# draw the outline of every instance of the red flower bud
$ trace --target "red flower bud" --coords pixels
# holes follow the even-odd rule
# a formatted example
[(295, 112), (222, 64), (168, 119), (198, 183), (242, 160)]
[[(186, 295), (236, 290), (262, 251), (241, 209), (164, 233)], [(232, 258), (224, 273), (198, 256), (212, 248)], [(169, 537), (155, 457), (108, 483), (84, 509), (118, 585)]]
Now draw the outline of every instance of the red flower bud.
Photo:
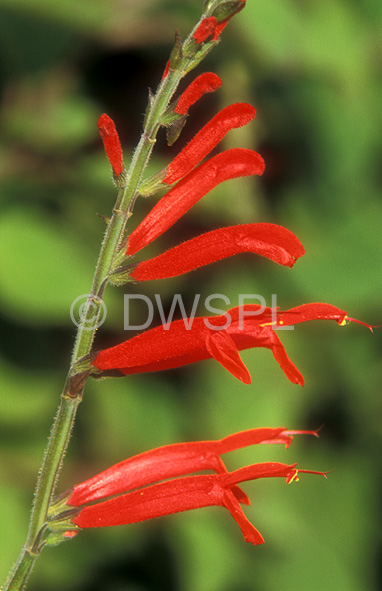
[(193, 81), (179, 97), (174, 111), (175, 113), (185, 115), (188, 111), (188, 109), (200, 99), (203, 94), (215, 91), (221, 86), (222, 82), (219, 76), (211, 72), (207, 72), (200, 75)]
[(202, 20), (194, 32), (193, 37), (197, 43), (201, 43), (210, 37), (213, 36), (217, 25), (217, 21), (215, 17), (207, 17)]
[(99, 131), (103, 142), (105, 151), (108, 159), (117, 178), (124, 170), (122, 150), (118, 134), (114, 122), (106, 113), (100, 116), (98, 123)]

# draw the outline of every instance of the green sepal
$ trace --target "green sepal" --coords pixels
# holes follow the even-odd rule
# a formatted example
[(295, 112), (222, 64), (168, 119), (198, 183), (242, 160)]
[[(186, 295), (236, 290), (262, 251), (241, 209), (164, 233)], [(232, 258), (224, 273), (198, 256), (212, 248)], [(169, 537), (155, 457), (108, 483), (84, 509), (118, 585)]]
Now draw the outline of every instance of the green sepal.
[(128, 240), (129, 239), (125, 238), (120, 245), (113, 259), (113, 260), (111, 268), (111, 272), (112, 272), (116, 269), (122, 265), (126, 263), (127, 260), (131, 258), (126, 255)]
[(175, 43), (171, 52), (169, 60), (170, 62), (170, 69), (174, 71), (179, 69), (179, 66), (181, 66), (183, 58), (183, 44), (180, 36), (178, 32), (179, 31), (175, 31)]
[(163, 189), (163, 181), (167, 174), (167, 166), (153, 175), (144, 180), (141, 184), (138, 189), (140, 195), (144, 197), (150, 196), (156, 193), (159, 189)]
[(191, 71), (203, 61), (213, 48), (220, 43), (220, 39), (215, 40), (199, 44), (192, 38), (188, 51), (190, 56), (194, 55), (192, 60), (184, 70), (184, 74), (187, 74)]
[(204, 0), (203, 7), (203, 15), (207, 16), (211, 16), (209, 13), (210, 9), (212, 9), (215, 3), (215, 0)]
[(172, 146), (176, 142), (180, 135), (186, 123), (187, 119), (187, 114), (183, 115), (180, 115), (179, 118), (166, 129), (166, 140), (168, 146)]
[(179, 114), (174, 112), (175, 107), (176, 105), (176, 101), (174, 101), (174, 102), (170, 104), (166, 111), (161, 115), (160, 120), (161, 125), (165, 127), (168, 127), (177, 121), (182, 115)]
[(54, 520), (57, 516), (61, 515), (67, 511), (68, 509), (73, 507), (68, 505), (68, 501), (72, 494), (74, 488), (70, 488), (53, 497), (48, 509), (48, 520)]
[(119, 176), (116, 176), (113, 172), (113, 182), (116, 187), (120, 188), (124, 188), (126, 185), (128, 180), (128, 176), (126, 171), (124, 169)]
[(109, 276), (109, 281), (112, 285), (117, 286), (125, 285), (127, 283), (136, 281), (130, 277), (131, 273), (137, 267), (139, 263), (127, 263), (118, 267), (111, 272)]
[[(69, 540), (76, 536), (79, 530), (68, 529), (61, 532), (49, 532), (46, 538), (45, 542), (45, 546), (49, 547), (53, 547), (58, 545), (61, 543)], [(70, 527), (73, 528), (73, 526)]]
[(65, 491), (55, 499), (49, 508), (48, 515), (48, 519), (43, 537), (43, 543), (47, 546), (55, 546), (75, 536), (80, 530), (78, 526), (74, 524), (72, 520), (77, 516), (81, 509), (67, 505), (67, 501), (70, 495), (70, 491)]
[(240, 0), (230, 0), (221, 4), (212, 12), (211, 16), (216, 18), (218, 24), (230, 18), (240, 11), (245, 7), (245, 3)]

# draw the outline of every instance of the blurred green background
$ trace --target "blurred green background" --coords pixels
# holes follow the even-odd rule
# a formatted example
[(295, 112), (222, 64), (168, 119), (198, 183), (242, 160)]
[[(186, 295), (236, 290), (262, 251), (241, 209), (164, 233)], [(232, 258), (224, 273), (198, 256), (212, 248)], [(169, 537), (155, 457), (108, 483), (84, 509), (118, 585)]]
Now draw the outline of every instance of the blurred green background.
[[(263, 446), (234, 453), (225, 459), (230, 470), (258, 461), (298, 462), (300, 467), (333, 471), (327, 481), (307, 474), (295, 485), (272, 479), (243, 485), (253, 502), (245, 513), (261, 531), (267, 543), (255, 548), (243, 542), (240, 531), (227, 512), (220, 508), (205, 509), (128, 527), (87, 531), (58, 548), (43, 551), (28, 588), (32, 591), (219, 591), (372, 590), (380, 588), (380, 483), (381, 409), (380, 335), (355, 324), (342, 328), (333, 323), (310, 323), (280, 335), (290, 355), (306, 378), (304, 389), (289, 383), (267, 350), (249, 350), (242, 355), (252, 374), (253, 384), (245, 387), (212, 361), (174, 371), (89, 384), (58, 487), (60, 491), (133, 454), (170, 442), (219, 438), (236, 431), (259, 426), (282, 426), (299, 429), (322, 427), (319, 439), (297, 438), (288, 452), (279, 446)], [(171, 49), (175, 28), (184, 37), (200, 16), (202, 0), (61, 0), (0, 0), (0, 329), (1, 333), (0, 492), (0, 581), (4, 579), (24, 540), (36, 475), (67, 368), (75, 329), (68, 314), (73, 299), (88, 292), (104, 225), (96, 213), (109, 215), (116, 195), (97, 131), (97, 117), (105, 111), (117, 122), (127, 161), (139, 138), (148, 89), (156, 87)], [(161, 136), (151, 164), (153, 172), (166, 163), (218, 109), (232, 102), (249, 101), (258, 109), (254, 123), (229, 134), (220, 149), (235, 146), (254, 148), (265, 157), (267, 168), (263, 178), (231, 181), (217, 188), (149, 250), (150, 254), (215, 227), (252, 221), (270, 221), (287, 226), (302, 240), (307, 252), (292, 271), (251, 256), (237, 257), (181, 278), (144, 284), (144, 293), (152, 298), (158, 292), (169, 309), (173, 293), (180, 293), (190, 310), (195, 294), (225, 293), (235, 307), (239, 294), (261, 294), (268, 302), (275, 293), (282, 308), (312, 301), (326, 301), (371, 324), (381, 324), (381, 175), (381, 80), (378, 75), (382, 5), (375, 0), (248, 0), (246, 9), (229, 24), (220, 44), (195, 73), (212, 70), (223, 78), (223, 87), (194, 106), (179, 143), (169, 149)], [(132, 335), (123, 333), (123, 289), (107, 290), (108, 317), (97, 337), (97, 348), (113, 345)], [(138, 203), (132, 227), (152, 205), (147, 201)], [(146, 310), (138, 308), (135, 317), (139, 320)]]

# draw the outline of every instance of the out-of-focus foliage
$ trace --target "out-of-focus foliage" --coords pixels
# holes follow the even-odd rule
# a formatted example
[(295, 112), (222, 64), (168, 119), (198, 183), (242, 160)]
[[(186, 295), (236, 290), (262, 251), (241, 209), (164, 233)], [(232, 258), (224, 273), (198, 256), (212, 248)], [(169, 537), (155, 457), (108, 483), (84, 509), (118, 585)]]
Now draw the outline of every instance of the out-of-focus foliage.
[[(326, 481), (308, 475), (292, 487), (272, 480), (244, 485), (254, 504), (245, 511), (267, 539), (263, 548), (246, 546), (236, 525), (222, 509), (208, 509), (124, 528), (86, 532), (56, 549), (44, 552), (31, 579), (30, 590), (90, 591), (143, 590), (190, 591), (345, 590), (378, 589), (378, 499), (377, 478), (381, 440), (381, 380), (377, 334), (355, 324), (345, 328), (317, 323), (279, 333), (290, 354), (307, 379), (303, 390), (289, 383), (266, 350), (243, 352), (254, 381), (245, 387), (212, 361), (177, 371), (88, 384), (59, 487), (59, 491), (132, 454), (170, 442), (221, 437), (232, 432), (256, 426), (322, 427), (320, 441), (300, 437), (289, 450), (265, 446), (234, 453), (226, 462), (231, 469), (262, 460), (296, 461), (304, 468), (334, 470)], [(149, 87), (155, 88), (168, 57), (175, 28), (184, 36), (197, 20), (203, 1), (121, 0), (0, 0), (0, 328), (1, 332), (0, 495), (0, 580), (4, 578), (24, 541), (34, 482), (68, 362), (74, 329), (68, 313), (72, 299), (88, 291), (104, 227), (96, 213), (109, 214), (116, 196), (97, 133), (96, 119), (104, 110), (115, 119), (123, 141), (126, 161), (138, 140)], [(296, 233), (308, 251), (292, 271), (245, 255), (181, 278), (132, 287), (133, 293), (160, 294), (169, 308), (173, 293), (181, 293), (190, 310), (195, 294), (223, 293), (237, 306), (239, 294), (260, 294), (269, 302), (274, 293), (281, 308), (311, 301), (327, 301), (347, 310), (350, 316), (380, 324), (381, 263), (380, 116), (381, 81), (378, 74), (381, 5), (373, 0), (250, 0), (224, 32), (222, 42), (197, 71), (213, 70), (223, 78), (223, 88), (194, 106), (180, 140), (169, 150), (161, 137), (151, 164), (152, 173), (165, 164), (217, 109), (236, 101), (249, 101), (258, 108), (254, 123), (227, 136), (224, 147), (241, 146), (256, 148), (264, 157), (268, 168), (262, 179), (231, 181), (216, 189), (150, 249), (151, 253), (214, 227), (256, 220), (280, 223)], [(107, 294), (108, 317), (97, 337), (96, 347), (111, 346), (130, 336), (123, 332), (123, 291), (113, 288)], [(152, 205), (147, 200), (137, 205), (132, 228)], [(144, 310), (136, 310), (137, 322), (144, 322)]]

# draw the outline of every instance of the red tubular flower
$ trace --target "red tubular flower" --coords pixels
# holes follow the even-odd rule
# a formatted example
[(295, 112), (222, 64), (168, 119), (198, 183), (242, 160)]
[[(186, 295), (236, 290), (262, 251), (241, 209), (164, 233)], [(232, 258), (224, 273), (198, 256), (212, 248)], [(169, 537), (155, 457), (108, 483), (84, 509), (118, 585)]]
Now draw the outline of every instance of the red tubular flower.
[(167, 184), (172, 184), (185, 176), (214, 149), (217, 145), (231, 129), (242, 127), (250, 122), (255, 117), (256, 111), (252, 106), (246, 103), (239, 103), (230, 105), (223, 109), (206, 124), (174, 159), (170, 164), (165, 179), (162, 181)]
[(260, 155), (250, 149), (236, 148), (220, 153), (202, 164), (175, 185), (152, 209), (141, 223), (130, 236), (126, 254), (133, 255), (156, 239), (170, 227), (206, 194), (223, 181), (243, 176), (248, 176), (262, 173), (264, 169), (264, 162)]
[[(86, 481), (74, 487), (68, 502), (72, 506), (79, 506), (99, 499), (124, 493), (130, 490), (172, 477), (181, 476), (203, 470), (210, 470), (220, 473), (226, 472), (225, 466), (219, 456), (240, 448), (256, 444), (284, 444), (288, 448), (295, 434), (310, 434), (318, 436), (317, 431), (289, 431), (283, 428), (258, 428), (236, 433), (222, 439), (213, 441), (201, 441), (168, 445), (136, 455), (109, 468)], [(246, 495), (242, 495), (241, 502), (249, 504)]]
[(100, 352), (93, 362), (94, 366), (102, 371), (119, 369), (124, 375), (170, 369), (206, 359), (213, 358), (240, 380), (247, 384), (251, 381), (249, 373), (237, 352), (250, 348), (263, 347), (271, 349), (274, 357), (290, 381), (302, 385), (304, 381), (303, 377), (287, 355), (275, 329), (279, 327), (292, 325), (311, 320), (331, 319), (342, 325), (349, 319), (345, 311), (328, 304), (314, 303), (299, 306), (284, 312), (274, 310), (256, 305), (249, 305), (233, 308), (221, 316), (209, 317), (200, 317), (175, 321), (166, 327), (160, 326), (143, 333), (119, 345)]
[(204, 95), (202, 94), (213, 92), (219, 88), (222, 84), (220, 77), (215, 74), (210, 72), (206, 72), (198, 76), (186, 89), (180, 96), (178, 99), (174, 112), (178, 114), (185, 115), (187, 114), (189, 108), (199, 100)]
[(281, 265), (292, 267), (298, 258), (305, 253), (303, 246), (294, 234), (281, 226), (265, 223), (246, 224), (223, 228), (209, 232), (181, 244), (154, 258), (139, 264), (131, 274), (132, 278), (139, 281), (168, 278), (183, 274), (200, 267), (240, 253), (249, 252), (264, 256)]
[(124, 170), (122, 150), (118, 134), (114, 123), (110, 117), (106, 114), (100, 116), (98, 123), (99, 131), (103, 142), (105, 151), (108, 159), (117, 178)]
[[(235, 494), (237, 484), (245, 481), (268, 477), (285, 477), (288, 483), (298, 479), (299, 472), (311, 472), (305, 470), (297, 470), (296, 464), (290, 465), (274, 462), (266, 462), (248, 466), (232, 472), (225, 472), (217, 474), (190, 476), (167, 481), (130, 492), (94, 505), (84, 507), (73, 520), (74, 524), (81, 528), (100, 527), (129, 524), (188, 510), (211, 506), (221, 506), (227, 508), (239, 526), (246, 541), (256, 545), (264, 542), (262, 536), (252, 524), (246, 518), (241, 508), (240, 503)], [(312, 472), (318, 474), (325, 474), (317, 472)]]

